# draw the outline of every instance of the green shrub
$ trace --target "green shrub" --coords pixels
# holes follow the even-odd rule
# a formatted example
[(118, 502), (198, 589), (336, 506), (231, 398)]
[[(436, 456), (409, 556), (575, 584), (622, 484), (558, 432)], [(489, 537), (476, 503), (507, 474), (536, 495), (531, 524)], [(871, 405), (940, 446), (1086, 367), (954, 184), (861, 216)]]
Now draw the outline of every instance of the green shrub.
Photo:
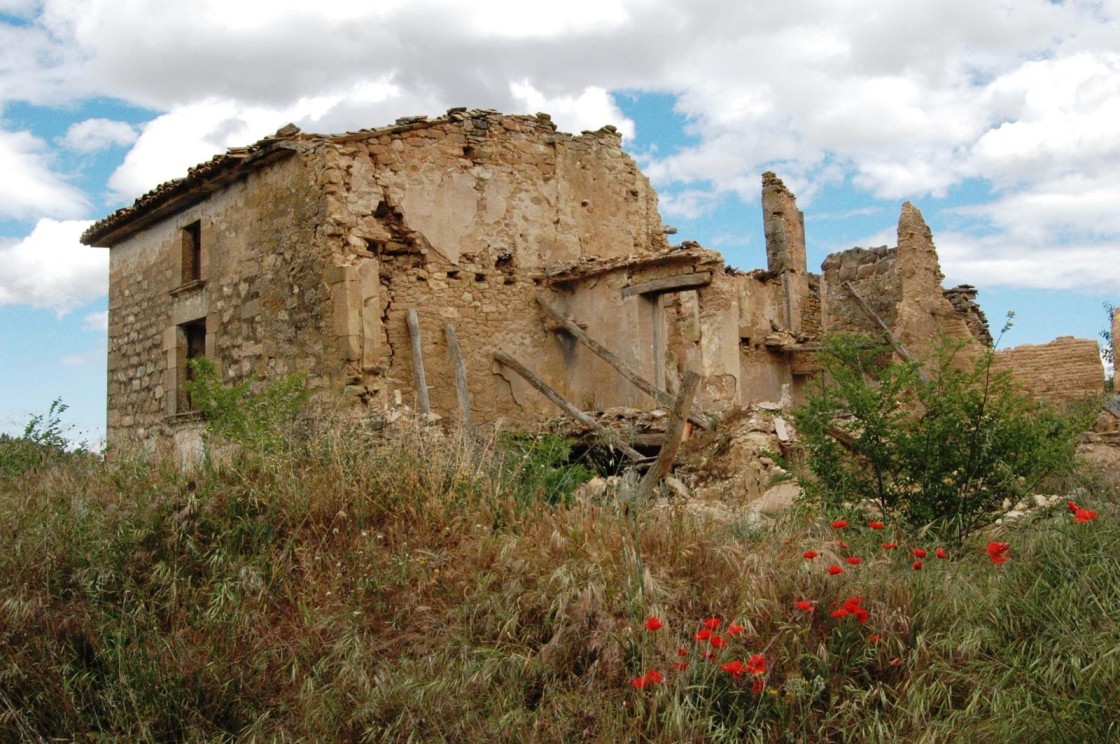
[(518, 434), (506, 434), (501, 437), (501, 445), (509, 457), (507, 461), (516, 473), (516, 487), (523, 501), (541, 502), (553, 505), (569, 502), (575, 489), (590, 479), (595, 474), (581, 463), (571, 463), (572, 445), (567, 438), (553, 434), (522, 435)]
[(35, 466), (44, 464), (64, 454), (69, 444), (60, 418), (68, 407), (60, 397), (51, 402), (48, 413), (33, 415), (25, 427), (21, 437), (0, 436), (0, 475), (17, 475), (26, 471)]
[(1063, 417), (1046, 405), (1035, 402), (1015, 386), (1008, 375), (994, 372), (990, 350), (971, 365), (961, 365), (961, 346), (944, 342), (926, 366), (927, 382), (916, 363), (889, 361), (890, 348), (881, 342), (860, 336), (840, 336), (828, 339), (821, 355), (826, 372), (811, 399), (793, 413), (807, 451), (807, 469), (801, 480), (807, 496), (835, 512), (873, 500), (885, 517), (899, 516), (912, 528), (930, 528), (956, 543), (1000, 517), (1005, 500), (1013, 504), (1030, 495), (1046, 477), (1073, 471), (1076, 437), (1084, 422), (1077, 417)]

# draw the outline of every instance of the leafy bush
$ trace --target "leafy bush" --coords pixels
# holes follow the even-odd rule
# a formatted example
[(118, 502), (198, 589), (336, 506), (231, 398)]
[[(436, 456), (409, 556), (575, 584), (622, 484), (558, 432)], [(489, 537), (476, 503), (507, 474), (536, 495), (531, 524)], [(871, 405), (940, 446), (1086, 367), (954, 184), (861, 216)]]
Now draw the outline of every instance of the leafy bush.
[(69, 407), (58, 397), (51, 404), (47, 414), (34, 414), (25, 427), (21, 437), (0, 436), (0, 474), (15, 475), (47, 462), (65, 453), (69, 443), (65, 435), (65, 430), (61, 422), (61, 416)]
[(508, 461), (516, 474), (516, 484), (523, 500), (530, 502), (542, 502), (552, 505), (569, 502), (575, 489), (590, 479), (595, 474), (581, 463), (571, 463), (572, 445), (567, 438), (552, 434), (523, 435), (507, 434), (501, 437), (501, 443), (510, 457)]
[(992, 371), (993, 352), (984, 353), (972, 366), (960, 363), (961, 346), (944, 342), (926, 366), (928, 382), (916, 363), (888, 361), (891, 349), (882, 342), (859, 336), (839, 336), (828, 340), (821, 355), (826, 372), (816, 393), (793, 414), (806, 446), (808, 471), (801, 480), (808, 496), (835, 512), (873, 501), (886, 517), (900, 516), (912, 528), (929, 528), (956, 542), (1000, 517), (1005, 499), (1013, 504), (1031, 495), (1045, 477), (1071, 472), (1075, 463), (1076, 436), (1084, 423), (1076, 417), (1062, 417), (1051, 408), (1032, 400), (1015, 386), (1008, 375)]

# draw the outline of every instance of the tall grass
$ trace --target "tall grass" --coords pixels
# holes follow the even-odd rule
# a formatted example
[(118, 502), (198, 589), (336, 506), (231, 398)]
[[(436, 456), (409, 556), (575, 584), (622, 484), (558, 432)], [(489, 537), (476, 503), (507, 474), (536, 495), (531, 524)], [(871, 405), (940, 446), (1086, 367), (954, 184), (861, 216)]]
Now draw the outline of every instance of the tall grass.
[[(299, 436), (266, 457), (236, 455), (189, 473), (156, 461), (61, 457), (0, 479), (0, 721), (0, 740), (91, 739), (130, 741), (925, 741), (1103, 741), (1119, 737), (1120, 633), (1114, 610), (1120, 603), (1120, 510), (1102, 495), (1080, 497), (1100, 517), (1074, 525), (1066, 511), (1045, 514), (966, 543), (944, 560), (933, 558), (934, 545), (858, 525), (836, 530), (809, 513), (791, 512), (773, 525), (718, 521), (660, 502), (639, 503), (625, 490), (617, 501), (593, 503), (542, 497), (538, 465), (502, 445), (479, 446), (425, 427), (388, 433), (358, 425), (334, 425)], [(767, 659), (764, 691), (721, 670), (723, 662), (757, 653)], [(705, 618), (720, 618), (728, 648), (716, 649), (693, 638)], [(828, 614), (852, 595), (870, 612), (867, 624)], [(992, 565), (983, 544), (996, 539), (1012, 543), (1007, 564)], [(665, 680), (638, 690), (630, 682), (652, 668)], [(931, 552), (918, 572), (907, 549), (921, 545)], [(817, 603), (811, 614), (794, 607), (798, 598)], [(665, 626), (649, 632), (643, 623), (653, 615)], [(903, 543), (891, 552), (879, 546), (890, 538)], [(824, 570), (832, 562), (845, 567), (838, 577)]]

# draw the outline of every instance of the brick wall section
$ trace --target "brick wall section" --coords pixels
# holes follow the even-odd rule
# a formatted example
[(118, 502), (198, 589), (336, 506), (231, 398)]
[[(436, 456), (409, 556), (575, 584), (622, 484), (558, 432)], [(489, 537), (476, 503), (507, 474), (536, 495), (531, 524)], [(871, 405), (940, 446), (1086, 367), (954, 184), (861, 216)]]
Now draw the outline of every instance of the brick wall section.
[(894, 324), (897, 306), (902, 296), (901, 280), (896, 269), (897, 249), (881, 246), (873, 248), (854, 248), (828, 255), (822, 265), (822, 279), (826, 329), (830, 333), (847, 332), (880, 333), (879, 328), (857, 305), (842, 284), (848, 281), (882, 320), (890, 326)]
[(1026, 345), (996, 351), (994, 369), (1009, 371), (1017, 383), (1034, 396), (1055, 403), (1060, 403), (1103, 395), (1104, 374), (1096, 341), (1065, 336), (1043, 345)]

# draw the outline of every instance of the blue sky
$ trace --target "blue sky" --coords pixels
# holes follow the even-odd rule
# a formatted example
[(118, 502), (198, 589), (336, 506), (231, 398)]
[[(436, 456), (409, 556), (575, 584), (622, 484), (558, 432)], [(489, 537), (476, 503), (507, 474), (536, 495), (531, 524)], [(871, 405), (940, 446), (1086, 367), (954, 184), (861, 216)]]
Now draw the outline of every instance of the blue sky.
[(393, 0), (308, 4), (300, 0), (183, 0), (172, 5), (151, 0), (0, 0), (0, 379), (0, 432), (14, 432), (61, 396), (75, 436), (95, 441), (104, 433), (107, 252), (77, 244), (83, 227), (227, 147), (245, 145), (292, 121), (308, 131), (333, 132), (385, 125), (401, 115), (438, 114), (453, 106), (488, 107), (511, 112), (549, 111), (562, 129), (575, 132), (613, 122), (660, 194), (663, 217), (685, 239), (722, 251), (730, 264), (749, 270), (765, 264), (758, 193), (762, 171), (773, 170), (794, 190), (805, 213), (811, 270), (835, 250), (895, 243), (894, 228), (902, 201), (916, 203), (934, 232), (948, 286), (972, 283), (994, 329), (1011, 309), (1017, 317), (1003, 344), (1043, 343), (1062, 334), (1094, 338), (1107, 323), (1103, 303), (1120, 303), (1120, 1), (974, 0), (793, 0), (779, 4), (740, 0), (578, 0), (546, 6), (514, 0)]

